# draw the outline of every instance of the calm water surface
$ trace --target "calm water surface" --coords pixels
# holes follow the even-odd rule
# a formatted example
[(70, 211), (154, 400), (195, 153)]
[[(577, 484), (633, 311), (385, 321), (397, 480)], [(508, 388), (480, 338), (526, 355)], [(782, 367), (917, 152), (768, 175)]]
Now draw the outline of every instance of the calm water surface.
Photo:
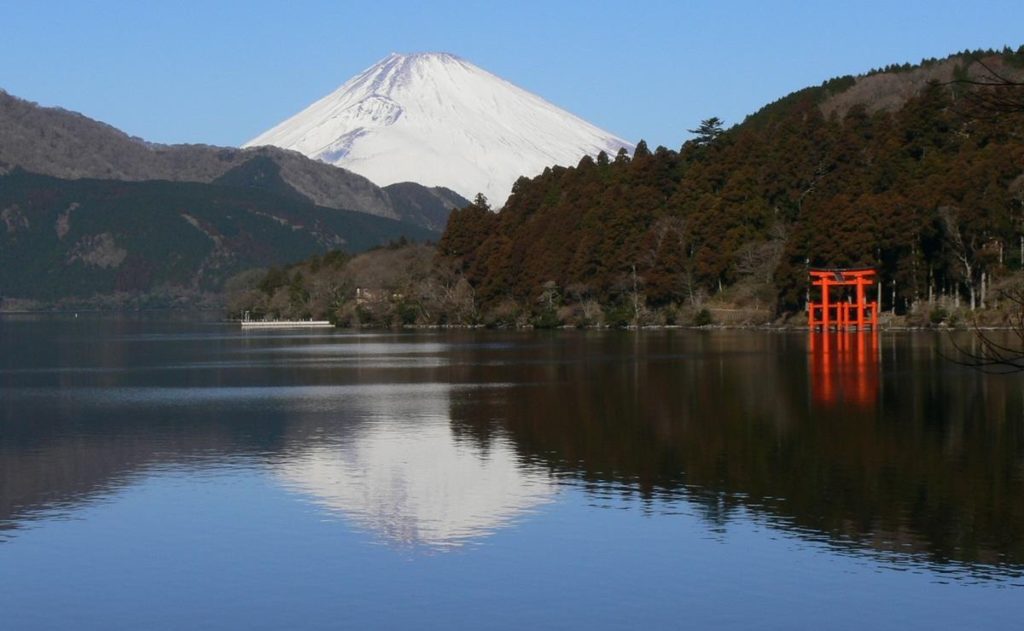
[(768, 628), (1020, 628), (1024, 609), (1024, 377), (983, 375), (945, 360), (949, 345), (940, 335), (822, 336), (759, 332), (435, 332), (358, 334), (334, 331), (245, 333), (218, 323), (150, 318), (5, 318), (0, 327), (0, 629), (447, 628), (497, 629)]

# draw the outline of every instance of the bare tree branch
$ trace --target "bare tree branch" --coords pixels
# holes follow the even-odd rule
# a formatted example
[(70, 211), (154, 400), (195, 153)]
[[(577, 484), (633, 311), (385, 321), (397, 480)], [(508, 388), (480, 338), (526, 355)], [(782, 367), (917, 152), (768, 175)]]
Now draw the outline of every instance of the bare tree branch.
[(977, 88), (969, 91), (963, 96), (980, 111), (985, 112), (992, 117), (1014, 113), (1024, 113), (1024, 81), (1015, 80), (997, 71), (980, 59), (973, 61), (983, 68), (986, 74), (978, 78), (965, 77), (952, 80), (946, 85), (954, 85), (971, 86)]
[(1017, 306), (1010, 316), (1009, 331), (1017, 341), (1013, 343), (1006, 343), (996, 340), (992, 331), (981, 329), (976, 317), (972, 323), (973, 338), (980, 346), (976, 349), (968, 349), (950, 336), (950, 342), (957, 353), (946, 358), (955, 363), (984, 371), (1003, 374), (1007, 373), (1024, 372), (1024, 289), (1018, 288), (1010, 291), (1000, 291), (1000, 296)]

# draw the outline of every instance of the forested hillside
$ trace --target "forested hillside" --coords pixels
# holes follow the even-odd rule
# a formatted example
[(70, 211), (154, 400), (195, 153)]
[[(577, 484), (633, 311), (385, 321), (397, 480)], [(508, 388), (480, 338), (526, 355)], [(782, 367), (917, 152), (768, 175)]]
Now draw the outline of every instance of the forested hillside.
[(594, 301), (608, 313), (693, 307), (721, 295), (739, 303), (770, 302), (776, 313), (798, 312), (804, 304), (807, 266), (843, 267), (867, 264), (881, 269), (883, 308), (904, 312), (929, 301), (942, 300), (972, 308), (992, 298), (992, 283), (1021, 267), (1024, 253), (1024, 108), (1013, 108), (1024, 66), (1024, 47), (1017, 51), (969, 53), (912, 67), (895, 67), (856, 78), (844, 77), (789, 95), (728, 130), (716, 118), (705, 120), (679, 151), (639, 143), (635, 155), (585, 157), (575, 168), (551, 168), (532, 180), (520, 179), (501, 213), (489, 211), (482, 201), (454, 213), (439, 246), (439, 257), (462, 274), (474, 290), (481, 314), (516, 306), (536, 314)]
[(162, 181), (130, 182), (85, 179), (65, 180), (16, 170), (0, 177), (0, 300), (21, 299), (53, 306), (84, 304), (92, 306), (120, 306), (118, 300), (128, 300), (131, 305), (169, 306), (177, 303), (194, 304), (205, 294), (218, 293), (227, 277), (247, 269), (279, 265), (335, 249), (357, 252), (403, 238), (428, 241), (438, 234), (419, 226), (363, 213), (316, 206), (262, 171), (262, 189), (230, 186), (233, 177), (251, 177), (251, 171), (235, 172), (219, 184)]

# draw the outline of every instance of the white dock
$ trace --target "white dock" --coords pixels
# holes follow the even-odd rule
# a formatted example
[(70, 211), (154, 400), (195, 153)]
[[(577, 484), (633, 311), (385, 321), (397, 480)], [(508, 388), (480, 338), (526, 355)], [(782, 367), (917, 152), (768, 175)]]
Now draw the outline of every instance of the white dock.
[(335, 326), (331, 322), (324, 320), (282, 320), (266, 321), (244, 320), (240, 322), (242, 329), (274, 329), (297, 328), (332, 328)]

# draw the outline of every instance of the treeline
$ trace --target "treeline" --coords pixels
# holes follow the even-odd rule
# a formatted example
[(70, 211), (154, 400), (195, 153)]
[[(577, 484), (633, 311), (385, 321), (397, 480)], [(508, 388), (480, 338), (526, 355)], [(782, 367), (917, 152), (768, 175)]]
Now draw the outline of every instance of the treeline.
[[(1008, 45), (999, 50), (993, 49), (966, 49), (954, 55), (968, 62), (989, 57), (998, 56), (1005, 62), (1019, 67), (1024, 65), (1024, 44), (1014, 51)], [(870, 76), (878, 74), (907, 72), (922, 67), (934, 66), (943, 62), (949, 58), (931, 58), (924, 58), (917, 64), (904, 63), (900, 64), (890, 64), (880, 68), (875, 68), (867, 72), (864, 76)]]
[(992, 113), (983, 107), (984, 100), (964, 98), (967, 92), (998, 89), (966, 84), (931, 82), (893, 111), (856, 104), (843, 115), (824, 116), (822, 102), (853, 83), (847, 79), (804, 90), (772, 104), (733, 129), (723, 130), (718, 119), (708, 119), (678, 152), (640, 142), (634, 155), (586, 157), (574, 168), (551, 167), (533, 180), (520, 179), (502, 212), (493, 214), (480, 202), (452, 214), (438, 253), (469, 281), (482, 312), (501, 310), (513, 303), (538, 315), (551, 310), (551, 293), (600, 304), (605, 312), (692, 307), (723, 297), (742, 304), (768, 297), (776, 314), (800, 312), (804, 306), (808, 266), (841, 267), (868, 265), (881, 270), (883, 308), (903, 313), (940, 301), (970, 309), (991, 302), (993, 281), (1021, 268), (1024, 251), (1024, 111)]
[(328, 319), (341, 327), (388, 327), (435, 324), (470, 325), (480, 321), (472, 289), (466, 280), (436, 258), (434, 246), (400, 240), (354, 257), (338, 250), (291, 266), (250, 271), (232, 278), (227, 284), (229, 310), (232, 317), (258, 319)]

